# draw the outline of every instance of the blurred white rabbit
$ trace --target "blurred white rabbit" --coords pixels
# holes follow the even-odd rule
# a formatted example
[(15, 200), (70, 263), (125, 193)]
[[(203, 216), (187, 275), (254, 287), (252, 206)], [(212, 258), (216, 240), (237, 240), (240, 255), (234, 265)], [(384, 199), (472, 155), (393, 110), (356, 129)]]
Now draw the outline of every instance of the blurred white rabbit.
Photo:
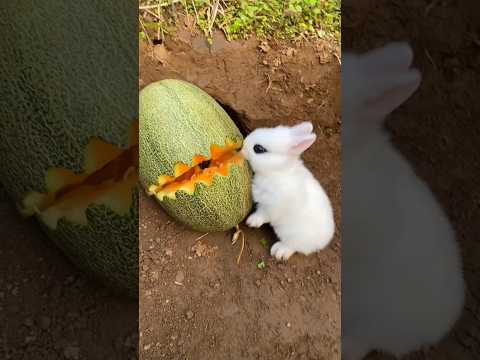
[(305, 166), (300, 155), (315, 142), (316, 136), (313, 132), (313, 125), (309, 122), (304, 122), (292, 127), (280, 126), (273, 128), (263, 128), (257, 129), (247, 136), (242, 149), (242, 153), (249, 162), (255, 173), (252, 187), (253, 197), (257, 205), (256, 211), (247, 219), (247, 224), (252, 227), (259, 227), (269, 222), (280, 240), (271, 247), (271, 255), (280, 260), (287, 260), (296, 252), (308, 255), (326, 247), (333, 238), (335, 227), (330, 200), (319, 183)]
[(344, 53), (342, 67), (343, 134), (342, 231), (342, 360), (360, 360), (372, 350), (384, 351), (399, 357), (439, 341), (449, 332), (461, 314), (464, 301), (464, 286), (460, 254), (454, 232), (446, 216), (426, 184), (416, 176), (410, 165), (393, 147), (386, 132), (382, 129), (385, 117), (410, 97), (420, 84), (421, 74), (411, 67), (413, 54), (407, 43), (393, 43), (361, 55)]

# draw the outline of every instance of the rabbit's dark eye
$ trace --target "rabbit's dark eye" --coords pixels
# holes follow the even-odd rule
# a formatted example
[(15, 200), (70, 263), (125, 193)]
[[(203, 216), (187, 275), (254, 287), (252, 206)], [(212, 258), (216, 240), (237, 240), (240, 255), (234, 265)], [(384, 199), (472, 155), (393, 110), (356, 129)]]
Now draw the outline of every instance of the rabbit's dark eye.
[(264, 153), (268, 152), (267, 151), (262, 145), (256, 144), (253, 149), (255, 153), (259, 154)]

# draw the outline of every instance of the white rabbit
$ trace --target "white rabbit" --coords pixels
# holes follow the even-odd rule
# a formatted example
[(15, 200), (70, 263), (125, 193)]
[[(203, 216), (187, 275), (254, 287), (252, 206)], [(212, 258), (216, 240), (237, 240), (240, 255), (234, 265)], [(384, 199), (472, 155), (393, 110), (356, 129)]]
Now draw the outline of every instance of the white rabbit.
[(361, 55), (347, 53), (343, 55), (343, 124), (342, 249), (342, 360), (361, 360), (372, 350), (380, 350), (399, 357), (411, 352), (436, 343), (447, 335), (461, 314), (464, 301), (464, 286), (460, 254), (453, 229), (437, 201), (425, 183), (417, 177), (405, 159), (395, 150), (382, 126), (386, 116), (410, 97), (420, 84), (421, 74), (411, 67), (413, 54), (407, 43), (392, 43), (384, 47)]
[(252, 187), (253, 198), (257, 205), (256, 211), (247, 218), (247, 224), (252, 227), (259, 227), (269, 222), (280, 240), (271, 247), (271, 255), (280, 260), (287, 260), (296, 252), (307, 255), (325, 248), (333, 238), (335, 227), (330, 200), (319, 183), (305, 166), (300, 155), (315, 142), (316, 136), (313, 132), (313, 125), (309, 122), (304, 122), (292, 127), (280, 126), (272, 128), (261, 128), (255, 130), (246, 137), (241, 153), (249, 162), (255, 174)]

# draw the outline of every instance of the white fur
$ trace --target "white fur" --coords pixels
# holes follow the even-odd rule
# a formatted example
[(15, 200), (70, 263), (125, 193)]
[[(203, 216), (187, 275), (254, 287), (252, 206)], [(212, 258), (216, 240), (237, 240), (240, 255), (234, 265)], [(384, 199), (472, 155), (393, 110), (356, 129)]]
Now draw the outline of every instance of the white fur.
[[(247, 220), (247, 224), (252, 227), (259, 227), (267, 222), (271, 224), (280, 241), (273, 245), (270, 254), (279, 260), (287, 260), (296, 252), (307, 255), (325, 248), (333, 238), (335, 227), (330, 200), (319, 183), (305, 166), (300, 156), (316, 139), (312, 124), (307, 121), (294, 127), (279, 126), (274, 128), (262, 128), (254, 131), (246, 137), (242, 151), (255, 173), (252, 188), (254, 200), (257, 204), (257, 210)], [(256, 154), (252, 148), (258, 143), (267, 149), (268, 153)]]
[(454, 231), (442, 209), (425, 183), (417, 177), (409, 164), (393, 147), (382, 128), (384, 117), (406, 100), (417, 88), (420, 82), (420, 72), (410, 68), (413, 55), (409, 45), (401, 43), (394, 43), (363, 55), (343, 54), (343, 144), (342, 281), (342, 360), (360, 360), (372, 350), (383, 350), (399, 357), (425, 346), (437, 343), (449, 332), (461, 313), (464, 301), (464, 285), (459, 251)]

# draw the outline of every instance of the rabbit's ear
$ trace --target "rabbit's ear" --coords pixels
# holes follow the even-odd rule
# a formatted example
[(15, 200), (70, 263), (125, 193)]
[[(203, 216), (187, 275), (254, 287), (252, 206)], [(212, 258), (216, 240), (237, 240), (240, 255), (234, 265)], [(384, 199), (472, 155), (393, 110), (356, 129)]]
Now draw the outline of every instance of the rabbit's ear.
[(380, 48), (374, 49), (360, 56), (363, 68), (363, 70), (371, 74), (386, 73), (391, 73), (395, 71), (405, 71), (411, 67), (413, 60), (413, 51), (409, 44), (405, 42), (392, 42)]
[(303, 135), (310, 134), (313, 130), (313, 126), (311, 122), (303, 122), (301, 123), (296, 125), (291, 128), (293, 134), (296, 135)]
[(289, 148), (288, 153), (291, 155), (300, 155), (310, 147), (315, 142), (316, 138), (316, 134), (309, 134), (307, 135), (299, 136), (294, 139), (293, 145)]
[(409, 98), (417, 89), (420, 84), (421, 79), (421, 75), (418, 70), (411, 68), (413, 57), (413, 52), (410, 46), (406, 43), (392, 43), (381, 48), (373, 50), (359, 57), (361, 71), (365, 79), (367, 79), (364, 95), (364, 111), (369, 117), (383, 118), (392, 112)]
[(420, 72), (414, 69), (406, 71), (405, 73), (393, 74), (384, 78), (377, 79), (372, 82), (369, 96), (367, 97), (367, 101), (364, 103), (365, 111), (370, 117), (377, 118), (383, 118), (392, 112), (406, 101), (417, 89), (420, 84), (421, 78)]

